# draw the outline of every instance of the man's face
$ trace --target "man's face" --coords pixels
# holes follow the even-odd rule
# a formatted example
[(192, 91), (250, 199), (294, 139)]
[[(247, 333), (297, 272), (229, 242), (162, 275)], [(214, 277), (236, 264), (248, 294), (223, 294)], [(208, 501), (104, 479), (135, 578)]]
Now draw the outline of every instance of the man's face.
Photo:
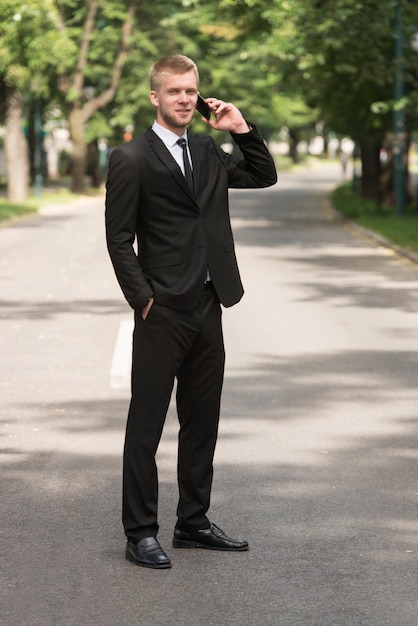
[(151, 103), (157, 108), (157, 122), (164, 127), (181, 136), (185, 128), (192, 120), (195, 110), (198, 92), (197, 76), (192, 71), (181, 74), (165, 73), (160, 78), (160, 84), (157, 90), (151, 90), (150, 97)]

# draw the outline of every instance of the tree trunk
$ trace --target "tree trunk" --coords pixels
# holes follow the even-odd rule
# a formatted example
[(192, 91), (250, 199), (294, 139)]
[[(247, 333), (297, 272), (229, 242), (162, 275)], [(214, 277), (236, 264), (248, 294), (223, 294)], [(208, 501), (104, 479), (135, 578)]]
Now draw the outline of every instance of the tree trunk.
[(139, 0), (130, 0), (125, 21), (122, 25), (122, 36), (119, 50), (115, 58), (108, 88), (98, 96), (90, 99), (81, 106), (81, 96), (85, 82), (85, 71), (88, 64), (90, 45), (93, 29), (94, 31), (97, 12), (100, 6), (99, 0), (89, 0), (87, 13), (83, 28), (83, 32), (80, 44), (80, 52), (74, 77), (71, 84), (65, 74), (61, 75), (59, 80), (60, 90), (67, 97), (70, 89), (74, 90), (80, 99), (74, 102), (70, 111), (69, 118), (70, 133), (73, 144), (72, 182), (71, 188), (73, 192), (80, 193), (85, 192), (85, 174), (87, 158), (87, 152), (85, 141), (84, 125), (93, 115), (98, 110), (106, 106), (115, 96), (129, 49), (129, 45), (134, 23), (135, 13)]
[(72, 177), (71, 190), (75, 193), (84, 193), (86, 187), (85, 178), (87, 155), (85, 140), (83, 113), (81, 109), (73, 107), (69, 115), (69, 127), (71, 138), (73, 143), (72, 164)]
[(296, 133), (298, 132), (291, 129), (289, 131), (289, 156), (294, 164), (297, 164), (299, 161), (299, 154), (297, 148), (297, 146), (299, 142), (299, 133)]
[(384, 143), (385, 158), (381, 168), (380, 185), (379, 202), (379, 206), (395, 206), (394, 187), (394, 134), (389, 132)]
[(99, 154), (98, 141), (94, 140), (88, 144), (87, 149), (87, 173), (90, 177), (91, 181), (91, 185), (95, 188), (100, 188), (101, 182), (101, 171), (99, 161)]
[(5, 149), (7, 180), (7, 195), (9, 200), (16, 203), (23, 202), (27, 200), (29, 192), (29, 169), (28, 146), (26, 139), (23, 133), (23, 114), (22, 116), (23, 104), (22, 95), (19, 90), (12, 88), (7, 88), (6, 93), (5, 136)]
[(361, 187), (361, 197), (379, 200), (380, 172), (380, 158), (381, 142), (370, 140), (364, 140), (360, 142), (362, 170)]

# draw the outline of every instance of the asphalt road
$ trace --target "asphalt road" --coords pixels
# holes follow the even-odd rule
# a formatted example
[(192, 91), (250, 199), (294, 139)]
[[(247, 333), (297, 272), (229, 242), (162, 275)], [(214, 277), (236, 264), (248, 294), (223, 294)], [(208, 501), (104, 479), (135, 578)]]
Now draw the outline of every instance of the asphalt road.
[(231, 193), (234, 232), (246, 295), (239, 305), (223, 312), (227, 360), (221, 429), (217, 451), (211, 517), (228, 534), (249, 539), (251, 551), (237, 554), (171, 549), (176, 503), (176, 415), (171, 405), (159, 453), (161, 542), (173, 560), (172, 570), (156, 571), (135, 567), (124, 559), (124, 538), (120, 520), (121, 462), (125, 420), (128, 405), (129, 337), (131, 314), (117, 286), (104, 245), (103, 202), (98, 199), (44, 210), (42, 214), (0, 227), (0, 279), (1, 575), (1, 625), (12, 626), (415, 626), (418, 622), (417, 452), (418, 448), (418, 266), (355, 234), (327, 212), (325, 196), (341, 177), (337, 166), (323, 166), (281, 174), (279, 184), (269, 190)]

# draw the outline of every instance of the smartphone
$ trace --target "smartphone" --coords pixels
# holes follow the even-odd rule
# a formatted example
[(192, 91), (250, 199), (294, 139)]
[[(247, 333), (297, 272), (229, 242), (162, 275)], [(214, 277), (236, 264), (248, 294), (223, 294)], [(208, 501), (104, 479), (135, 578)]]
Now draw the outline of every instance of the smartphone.
[(198, 95), (196, 107), (196, 108), (199, 113), (208, 120), (210, 119), (211, 112), (208, 104), (204, 101), (203, 97), (199, 94)]

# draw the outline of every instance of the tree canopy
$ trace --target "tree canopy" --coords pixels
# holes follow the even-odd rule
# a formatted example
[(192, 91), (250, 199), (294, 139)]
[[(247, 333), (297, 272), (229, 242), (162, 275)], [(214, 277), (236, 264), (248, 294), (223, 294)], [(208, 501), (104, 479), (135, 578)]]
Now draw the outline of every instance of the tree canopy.
[[(369, 0), (366, 4), (353, 0), (185, 0), (154, 0), (151, 4), (132, 0), (28, 0), (24, 5), (16, 0), (3, 0), (0, 9), (0, 85), (18, 90), (26, 102), (38, 96), (44, 96), (45, 111), (59, 103), (63, 116), (68, 119), (75, 148), (74, 163), (79, 182), (83, 175), (86, 142), (105, 136), (110, 143), (120, 143), (127, 125), (140, 132), (154, 119), (148, 99), (148, 70), (155, 58), (178, 52), (191, 56), (199, 66), (203, 96), (215, 95), (235, 102), (266, 136), (274, 137), (283, 126), (296, 141), (321, 119), (326, 127), (341, 135), (347, 135), (359, 142), (373, 141), (378, 147), (393, 124), (393, 111), (396, 106), (405, 107), (409, 128), (414, 128), (417, 122), (418, 98), (418, 56), (410, 49), (409, 39), (418, 29), (418, 6), (415, 0)], [(395, 52), (395, 12), (397, 5), (402, 7), (402, 24), (405, 96), (401, 103), (394, 98)]]

